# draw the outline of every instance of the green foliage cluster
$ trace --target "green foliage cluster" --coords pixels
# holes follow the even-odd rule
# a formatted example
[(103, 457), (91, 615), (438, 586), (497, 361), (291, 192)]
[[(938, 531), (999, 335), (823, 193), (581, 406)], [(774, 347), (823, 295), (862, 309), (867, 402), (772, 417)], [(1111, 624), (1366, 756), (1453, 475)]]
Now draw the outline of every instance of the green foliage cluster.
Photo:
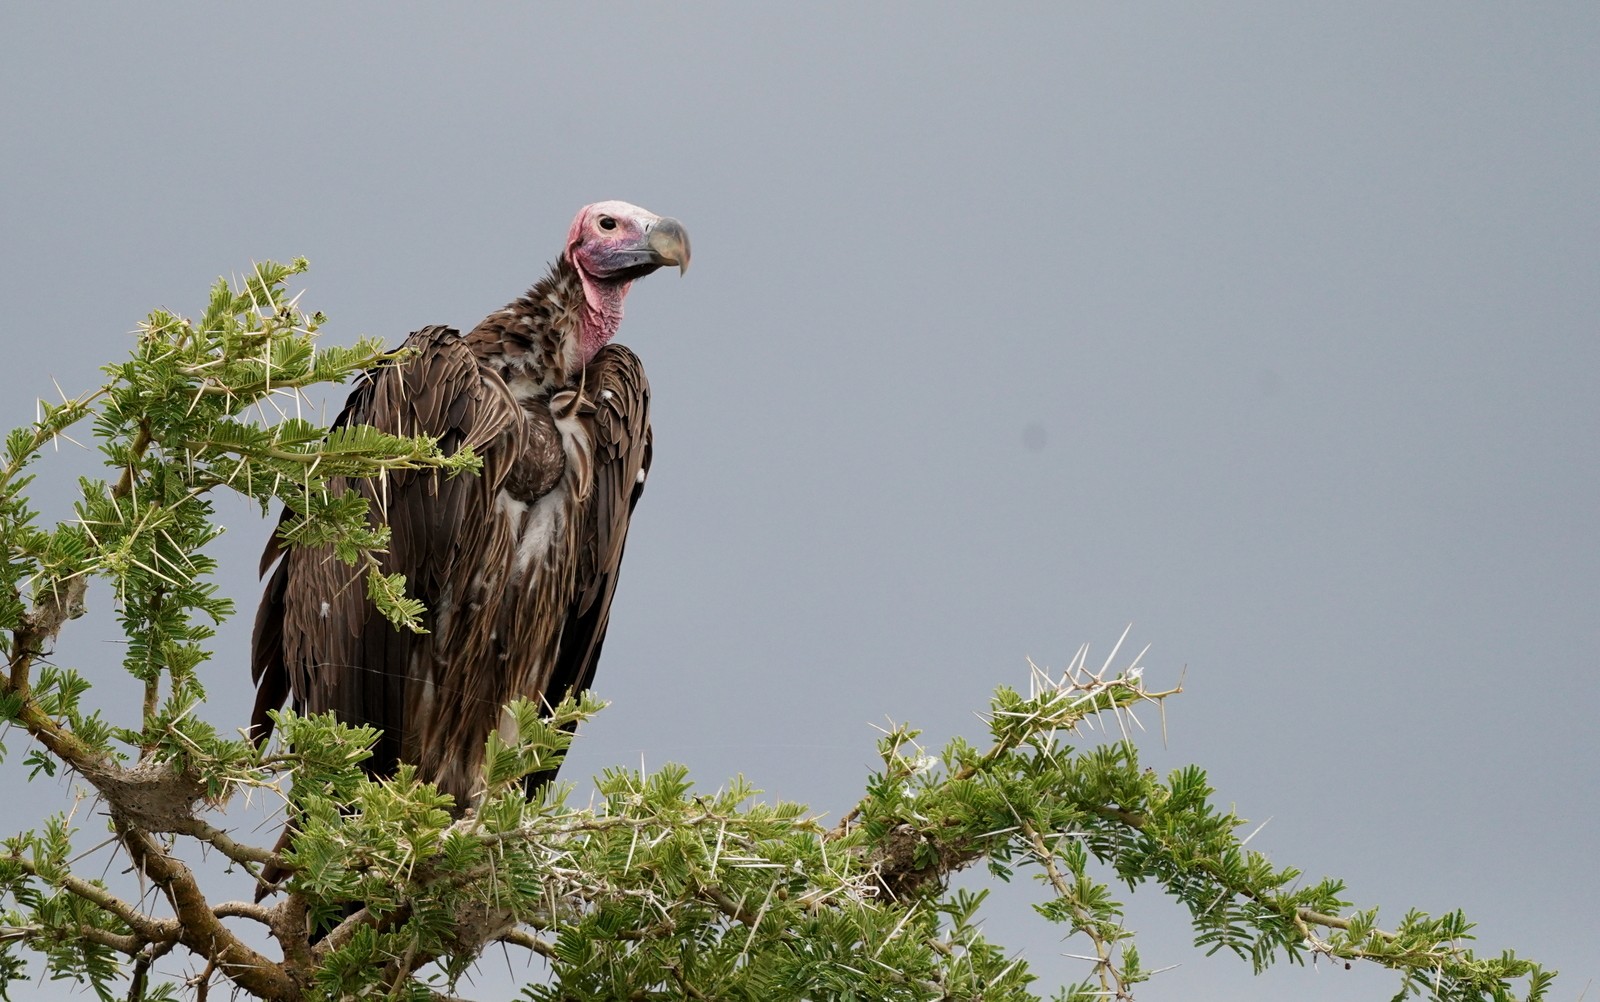
[[(1242, 845), (1243, 819), (1217, 808), (1203, 771), (1189, 766), (1161, 779), (1141, 767), (1132, 742), (1116, 740), (1079, 749), (1065, 742), (1088, 721), (1108, 717), (1129, 722), (1136, 707), (1170, 695), (1146, 692), (1136, 674), (1107, 679), (1078, 664), (1061, 679), (1038, 678), (1030, 696), (1002, 687), (991, 706), (989, 743), (983, 749), (958, 738), (930, 756), (907, 727), (890, 728), (879, 744), (884, 766), (870, 778), (866, 796), (842, 823), (828, 828), (799, 804), (764, 801), (739, 777), (712, 794), (698, 792), (682, 768), (607, 771), (596, 783), (601, 802), (589, 808), (569, 806), (570, 784), (557, 784), (530, 802), (514, 780), (549, 767), (566, 747), (569, 726), (600, 708), (591, 697), (565, 703), (547, 718), (527, 703), (515, 707), (520, 740), (495, 743), (500, 779), (476, 813), (455, 821), (436, 792), (406, 772), (382, 783), (363, 778), (350, 751), (329, 757), (315, 794), (296, 800), (308, 818), (291, 854), (294, 888), (324, 923), (361, 908), (326, 940), (317, 985), (330, 996), (446, 997), (486, 940), (515, 942), (547, 958), (552, 978), (524, 990), (529, 1002), (573, 1002), (631, 997), (1034, 1000), (1041, 997), (1027, 964), (984, 938), (975, 921), (985, 894), (949, 889), (948, 875), (980, 860), (1002, 880), (1029, 871), (1045, 890), (1036, 911), (1091, 946), (1089, 976), (1049, 997), (1072, 1002), (1130, 996), (1147, 977), (1112, 886), (1158, 883), (1190, 909), (1198, 944), (1238, 955), (1260, 971), (1277, 959), (1370, 960), (1402, 973), (1401, 995), (1464, 1000), (1542, 997), (1550, 976), (1512, 954), (1481, 959), (1460, 948), (1471, 929), (1458, 913), (1434, 919), (1413, 912), (1392, 933), (1378, 930), (1374, 911), (1338, 918), (1348, 906), (1339, 881), (1307, 882)], [(325, 719), (284, 718), (296, 743), (352, 749), (370, 738)], [(408, 979), (424, 960), (439, 963), (431, 978)]]
[[(1409, 915), (1384, 932), (1374, 911), (1350, 912), (1343, 885), (1274, 866), (1239, 837), (1244, 820), (1217, 807), (1203, 771), (1190, 766), (1161, 779), (1141, 766), (1131, 736), (1137, 713), (1159, 711), (1176, 691), (1150, 692), (1137, 669), (1090, 671), (1082, 655), (1058, 678), (1036, 671), (1027, 693), (1001, 687), (989, 708), (986, 737), (924, 750), (911, 727), (889, 727), (860, 803), (830, 826), (799, 805), (763, 799), (743, 778), (702, 793), (680, 767), (605, 772), (594, 805), (575, 806), (570, 784), (551, 784), (530, 800), (522, 783), (559, 765), (575, 726), (601, 708), (590, 695), (550, 708), (512, 703), (516, 738), (490, 737), (481, 800), (465, 813), (408, 769), (376, 781), (361, 770), (377, 733), (322, 717), (279, 716), (280, 748), (259, 750), (201, 719), (208, 640), (231, 608), (216, 595), (212, 491), (228, 489), (293, 512), (281, 535), (288, 545), (318, 545), (369, 571), (369, 592), (399, 626), (414, 626), (421, 609), (376, 567), (386, 536), (356, 496), (330, 490), (330, 480), (424, 466), (471, 474), (475, 458), (355, 426), (326, 431), (296, 416), (301, 390), (394, 359), (370, 339), (346, 349), (315, 346), (320, 315), (303, 313), (284, 290), (302, 263), (260, 266), (236, 288), (219, 281), (198, 323), (159, 310), (142, 326), (132, 354), (97, 392), (41, 410), (37, 423), (9, 435), (0, 476), (0, 618), (0, 718), (28, 747), (21, 769), (72, 768), (101, 802), (113, 844), (164, 905), (125, 899), (75, 871), (85, 837), (65, 813), (5, 839), (0, 857), (0, 999), (11, 999), (33, 964), (109, 999), (145, 1000), (203, 994), (214, 979), (260, 999), (448, 999), (486, 944), (508, 943), (544, 958), (550, 976), (523, 991), (530, 1002), (630, 999), (1032, 1000), (1043, 996), (1026, 962), (983, 937), (977, 922), (985, 894), (950, 888), (951, 873), (981, 863), (998, 879), (1035, 878), (1039, 915), (1085, 946), (1086, 977), (1052, 999), (1130, 998), (1152, 972), (1143, 965), (1117, 895), (1153, 883), (1187, 908), (1200, 946), (1237, 955), (1259, 972), (1276, 961), (1374, 962), (1399, 973), (1400, 995), (1452, 1000), (1542, 999), (1552, 976), (1512, 954), (1481, 958), (1464, 948), (1472, 926), (1460, 915)], [(108, 580), (128, 642), (122, 667), (144, 687), (142, 706), (107, 718), (82, 673), (43, 661), (55, 634), (81, 610), (87, 577)], [(27, 469), (51, 440), (88, 419), (113, 475), (83, 482), (75, 519), (43, 528), (26, 502)], [(224, 828), (221, 808), (238, 789), (285, 791), (298, 833), (282, 850), (245, 844)], [(276, 893), (262, 904), (214, 901), (169, 846), (202, 844)], [(187, 985), (161, 980), (163, 957), (188, 952), (203, 971)], [(271, 956), (249, 945), (223, 919), (255, 922), (275, 944)]]

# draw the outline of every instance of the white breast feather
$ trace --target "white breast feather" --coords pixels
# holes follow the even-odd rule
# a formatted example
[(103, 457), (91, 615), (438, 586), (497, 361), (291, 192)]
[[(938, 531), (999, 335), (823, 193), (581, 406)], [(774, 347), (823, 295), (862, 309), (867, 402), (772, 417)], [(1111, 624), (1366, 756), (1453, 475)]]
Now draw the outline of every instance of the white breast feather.
[(502, 490), (496, 498), (496, 511), (499, 516), (508, 520), (514, 531), (520, 526), (520, 533), (517, 538), (516, 567), (518, 574), (526, 574), (537, 559), (542, 562), (551, 552), (565, 526), (566, 483), (562, 482), (530, 506), (527, 502), (517, 500)]
[(592, 467), (589, 443), (580, 420), (575, 416), (555, 421), (566, 458), (566, 472), (554, 488), (531, 505), (515, 498), (503, 490), (496, 496), (495, 514), (508, 522), (513, 532), (517, 534), (516, 569), (519, 575), (526, 574), (538, 563), (542, 566), (559, 557), (557, 550), (566, 529), (566, 504), (570, 493), (581, 499), (587, 495), (592, 482)]

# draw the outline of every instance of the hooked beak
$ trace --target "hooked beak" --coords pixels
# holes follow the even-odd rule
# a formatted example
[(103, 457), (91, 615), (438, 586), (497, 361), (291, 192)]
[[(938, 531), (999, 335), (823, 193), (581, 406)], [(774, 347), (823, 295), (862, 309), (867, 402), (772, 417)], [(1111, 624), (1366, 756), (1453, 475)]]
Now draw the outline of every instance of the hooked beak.
[(690, 244), (688, 236), (681, 223), (671, 217), (663, 217), (650, 226), (645, 243), (645, 247), (650, 256), (650, 263), (660, 266), (677, 266), (682, 274), (686, 272), (690, 262)]
[(644, 235), (637, 242), (606, 248), (591, 259), (596, 266), (596, 273), (611, 280), (632, 281), (650, 274), (662, 266), (678, 266), (681, 273), (687, 269), (690, 258), (689, 238), (681, 223), (672, 218), (658, 218), (647, 225)]
[(662, 266), (677, 266), (681, 273), (687, 269), (690, 258), (689, 238), (681, 223), (672, 218), (656, 217), (645, 223), (642, 235), (626, 243), (602, 244), (584, 253), (585, 265), (591, 275), (610, 281), (630, 282), (651, 274)]

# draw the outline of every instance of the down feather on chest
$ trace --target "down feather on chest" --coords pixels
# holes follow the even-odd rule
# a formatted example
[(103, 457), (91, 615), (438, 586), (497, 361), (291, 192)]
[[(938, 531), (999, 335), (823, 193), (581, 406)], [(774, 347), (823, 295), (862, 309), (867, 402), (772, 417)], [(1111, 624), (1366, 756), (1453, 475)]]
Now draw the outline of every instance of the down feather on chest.
[(569, 522), (578, 516), (577, 508), (589, 492), (592, 466), (590, 435), (574, 411), (575, 392), (565, 391), (548, 398), (521, 399), (522, 425), (511, 439), (519, 446), (495, 495), (495, 516), (503, 520), (516, 554), (514, 565), (523, 574), (537, 564), (559, 563), (567, 548)]

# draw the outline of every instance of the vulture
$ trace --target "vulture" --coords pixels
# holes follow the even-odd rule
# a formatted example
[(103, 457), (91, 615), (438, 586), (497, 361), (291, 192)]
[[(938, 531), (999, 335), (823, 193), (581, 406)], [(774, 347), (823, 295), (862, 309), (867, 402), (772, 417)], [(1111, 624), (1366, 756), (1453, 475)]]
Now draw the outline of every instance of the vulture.
[(590, 685), (603, 644), (631, 513), (640, 498), (651, 461), (648, 384), (638, 357), (613, 341), (631, 283), (666, 265), (687, 269), (691, 249), (683, 225), (624, 202), (606, 200), (579, 210), (557, 261), (527, 293), (465, 333), (443, 326), (425, 327), (408, 336), (407, 355), (361, 375), (334, 426), (369, 425), (396, 435), (433, 435), (447, 454), (468, 446), (483, 460), (481, 474), (445, 475), (428, 470), (392, 472), (381, 478), (335, 481), (333, 490), (358, 491), (391, 534), (381, 570), (406, 575), (409, 593), (426, 605), (423, 634), (394, 627), (367, 597), (362, 570), (341, 562), (325, 547), (287, 547), (276, 532), (261, 559), (265, 586), (252, 635), (252, 676), (257, 688), (250, 733), (260, 743), (271, 734), (270, 712), (289, 700), (298, 713), (332, 712), (343, 722), (382, 730), (366, 769), (381, 778), (407, 762), (465, 810), (482, 794), (483, 749), (492, 730), (514, 726), (502, 708), (518, 696), (552, 705)]

